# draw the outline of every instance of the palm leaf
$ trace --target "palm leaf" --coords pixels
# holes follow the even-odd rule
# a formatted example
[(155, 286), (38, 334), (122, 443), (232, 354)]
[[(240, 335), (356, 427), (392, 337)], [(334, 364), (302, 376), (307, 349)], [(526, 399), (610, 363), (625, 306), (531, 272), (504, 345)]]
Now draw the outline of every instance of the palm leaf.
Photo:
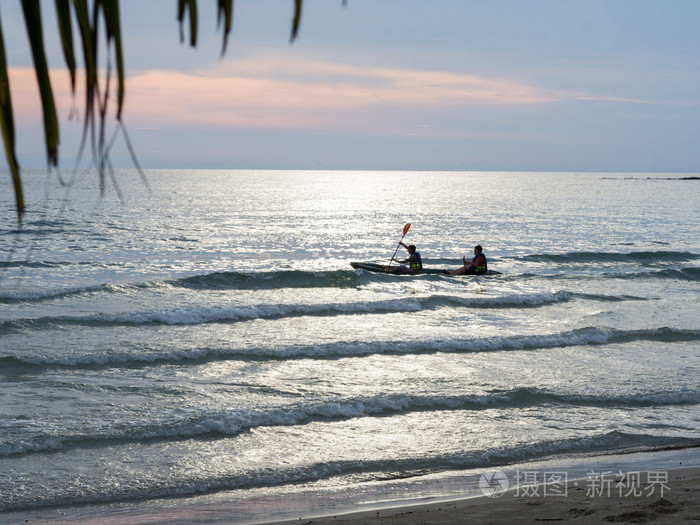
[(190, 19), (190, 34), (191, 32), (190, 41), (190, 45), (195, 48), (197, 40), (197, 4), (196, 0), (188, 0), (189, 7)]
[(293, 19), (291, 37), (289, 42), (294, 42), (297, 36), (301, 18), (302, 4), (302, 0), (295, 0), (295, 11)]
[(228, 38), (232, 28), (233, 4), (233, 0), (219, 0), (218, 5), (217, 25), (221, 25), (223, 19), (224, 23), (224, 32), (223, 39), (222, 56), (225, 54)]
[(11, 173), (15, 194), (16, 209), (20, 218), (25, 208), (22, 184), (15, 149), (15, 132), (12, 105), (9, 86), (9, 80), (5, 53), (4, 40), (1, 24), (0, 25), (0, 123), (7, 160)]
[(178, 8), (177, 19), (179, 23), (180, 27), (180, 43), (184, 42), (184, 31), (183, 27), (186, 5), (186, 0), (178, 0)]
[(114, 44), (117, 69), (118, 83), (118, 100), (117, 119), (121, 120), (125, 89), (125, 81), (122, 42), (118, 0), (102, 0), (106, 26), (107, 30), (107, 38), (108, 44), (113, 40)]
[[(92, 143), (94, 147), (94, 100), (97, 83), (96, 46), (96, 38), (93, 38), (93, 32), (90, 24), (88, 7), (86, 0), (73, 0), (74, 9), (80, 33), (85, 71), (85, 88), (86, 92), (85, 109), (85, 114), (83, 128), (83, 134), (78, 155), (78, 160), (82, 156), (86, 143), (89, 132), (92, 130), (93, 134), (93, 139)], [(93, 147), (93, 157), (95, 152)]]
[(70, 5), (69, 0), (55, 0), (57, 18), (65, 60), (70, 73), (72, 93), (75, 94), (76, 74), (76, 63), (73, 48), (72, 27), (70, 15)]
[(184, 32), (183, 27), (185, 15), (189, 10), (190, 24), (190, 44), (192, 47), (196, 47), (197, 37), (197, 4), (196, 0), (178, 0), (178, 20), (180, 24), (180, 31), (181, 41), (184, 41)]
[(89, 20), (89, 13), (86, 0), (73, 0), (74, 9), (80, 32), (81, 40), (83, 51), (84, 64), (86, 72), (86, 78), (90, 82), (96, 78), (96, 66), (95, 51), (91, 43), (93, 40), (92, 31)]
[(58, 120), (48, 70), (43, 41), (43, 32), (39, 0), (21, 0), (36, 73), (41, 97), (44, 120), (44, 127), (48, 162), (54, 166), (58, 166)]

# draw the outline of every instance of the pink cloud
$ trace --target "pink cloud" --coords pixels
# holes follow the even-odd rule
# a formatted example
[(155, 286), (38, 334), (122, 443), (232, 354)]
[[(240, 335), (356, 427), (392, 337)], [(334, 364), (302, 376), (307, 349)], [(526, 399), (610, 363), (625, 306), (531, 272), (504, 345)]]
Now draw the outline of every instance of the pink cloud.
[[(347, 119), (337, 125), (351, 125), (358, 112), (364, 112), (366, 117), (380, 108), (405, 108), (410, 112), (420, 109), (478, 105), (532, 105), (560, 100), (563, 94), (511, 81), (440, 72), (423, 72), (347, 66), (313, 63), (281, 64), (277, 68), (274, 64), (236, 63), (232, 71), (227, 72), (226, 68), (194, 74), (168, 71), (151, 71), (132, 77), (129, 82), (129, 105), (143, 118), (150, 113), (155, 119), (172, 122), (261, 127), (273, 127), (334, 125), (331, 117), (343, 116)], [(295, 77), (287, 74), (292, 67)]]
[[(445, 72), (363, 67), (267, 57), (255, 60), (219, 62), (214, 69), (192, 73), (154, 70), (132, 74), (127, 80), (126, 119), (129, 124), (154, 128), (165, 125), (224, 126), (259, 128), (300, 128), (357, 130), (370, 129), (375, 132), (421, 134), (440, 133), (425, 122), (418, 123), (416, 129), (407, 130), (382, 113), (389, 110), (393, 114), (412, 115), (474, 107), (528, 107), (560, 101), (582, 99), (584, 94), (539, 88), (516, 80), (483, 77)], [(40, 119), (40, 105), (33, 70), (15, 68), (10, 71), (12, 95), (18, 119)], [(54, 70), (51, 76), (61, 120), (68, 116), (73, 102), (65, 70)], [(83, 101), (80, 92), (76, 100)]]

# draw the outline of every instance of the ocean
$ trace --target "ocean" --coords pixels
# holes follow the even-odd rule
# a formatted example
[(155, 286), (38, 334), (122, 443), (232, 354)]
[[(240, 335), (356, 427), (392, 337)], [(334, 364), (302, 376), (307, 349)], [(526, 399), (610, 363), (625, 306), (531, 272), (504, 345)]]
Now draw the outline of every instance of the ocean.
[[(682, 174), (147, 170), (144, 181), (136, 170), (116, 170), (102, 195), (95, 173), (25, 172), (29, 210), (19, 228), (8, 173), (0, 173), (0, 524), (32, 517), (69, 520), (98, 515), (124, 524), (133, 509), (156, 509), (164, 515), (187, 508), (210, 508), (210, 520), (259, 521), (447, 493), (473, 474), (533, 462), (563, 464), (584, 457), (671, 451), (697, 460), (700, 441), (700, 182)], [(427, 268), (456, 268), (481, 244), (494, 276), (386, 275), (351, 269), (350, 261), (389, 263), (407, 222), (412, 224), (403, 242), (415, 244)]]

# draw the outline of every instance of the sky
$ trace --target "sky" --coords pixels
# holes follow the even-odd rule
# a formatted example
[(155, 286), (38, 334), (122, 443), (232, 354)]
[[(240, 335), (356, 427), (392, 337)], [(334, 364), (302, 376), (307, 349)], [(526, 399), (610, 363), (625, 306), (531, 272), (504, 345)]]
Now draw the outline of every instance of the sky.
[[(199, 1), (199, 42), (196, 50), (181, 42), (175, 0), (120, 0), (127, 78), (124, 123), (142, 167), (153, 168), (512, 171), (699, 172), (700, 162), (700, 0), (346, 0), (305, 0), (298, 39), (290, 44), (293, 0), (235, 0), (233, 28), (225, 55), (221, 57), (222, 34), (216, 25), (216, 2)], [(19, 2), (1, 1), (0, 8), (17, 130), (17, 151), (21, 167), (46, 167), (40, 104)], [(82, 130), (81, 122), (70, 118), (72, 108), (82, 113), (80, 94), (73, 98), (58, 37), (53, 0), (42, 1), (47, 53), (60, 117), (60, 166), (74, 166)], [(134, 167), (123, 140), (118, 139), (111, 157), (115, 167)]]

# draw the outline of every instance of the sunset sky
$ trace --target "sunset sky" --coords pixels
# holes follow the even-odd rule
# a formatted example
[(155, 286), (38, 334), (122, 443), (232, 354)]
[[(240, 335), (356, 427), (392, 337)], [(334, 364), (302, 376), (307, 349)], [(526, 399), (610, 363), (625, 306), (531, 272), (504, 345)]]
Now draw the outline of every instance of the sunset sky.
[[(200, 0), (199, 45), (195, 50), (180, 42), (175, 0), (121, 0), (128, 81), (124, 119), (141, 164), (147, 168), (370, 169), (394, 170), (631, 171), (698, 172), (700, 165), (700, 4), (697, 0), (476, 0), (349, 0), (344, 8), (340, 0), (305, 0), (299, 38), (290, 45), (293, 0), (237, 0), (234, 4), (234, 26), (225, 57), (221, 58), (221, 32), (216, 30), (216, 2)], [(1, 2), (0, 7), (18, 134), (18, 154), (22, 167), (46, 166), (38, 96), (19, 2)], [(47, 48), (61, 124), (61, 166), (73, 167), (82, 129), (80, 122), (68, 120), (73, 102), (58, 39), (53, 0), (42, 2)], [(117, 167), (133, 166), (120, 140), (111, 158)], [(74, 103), (82, 115), (80, 98)]]

